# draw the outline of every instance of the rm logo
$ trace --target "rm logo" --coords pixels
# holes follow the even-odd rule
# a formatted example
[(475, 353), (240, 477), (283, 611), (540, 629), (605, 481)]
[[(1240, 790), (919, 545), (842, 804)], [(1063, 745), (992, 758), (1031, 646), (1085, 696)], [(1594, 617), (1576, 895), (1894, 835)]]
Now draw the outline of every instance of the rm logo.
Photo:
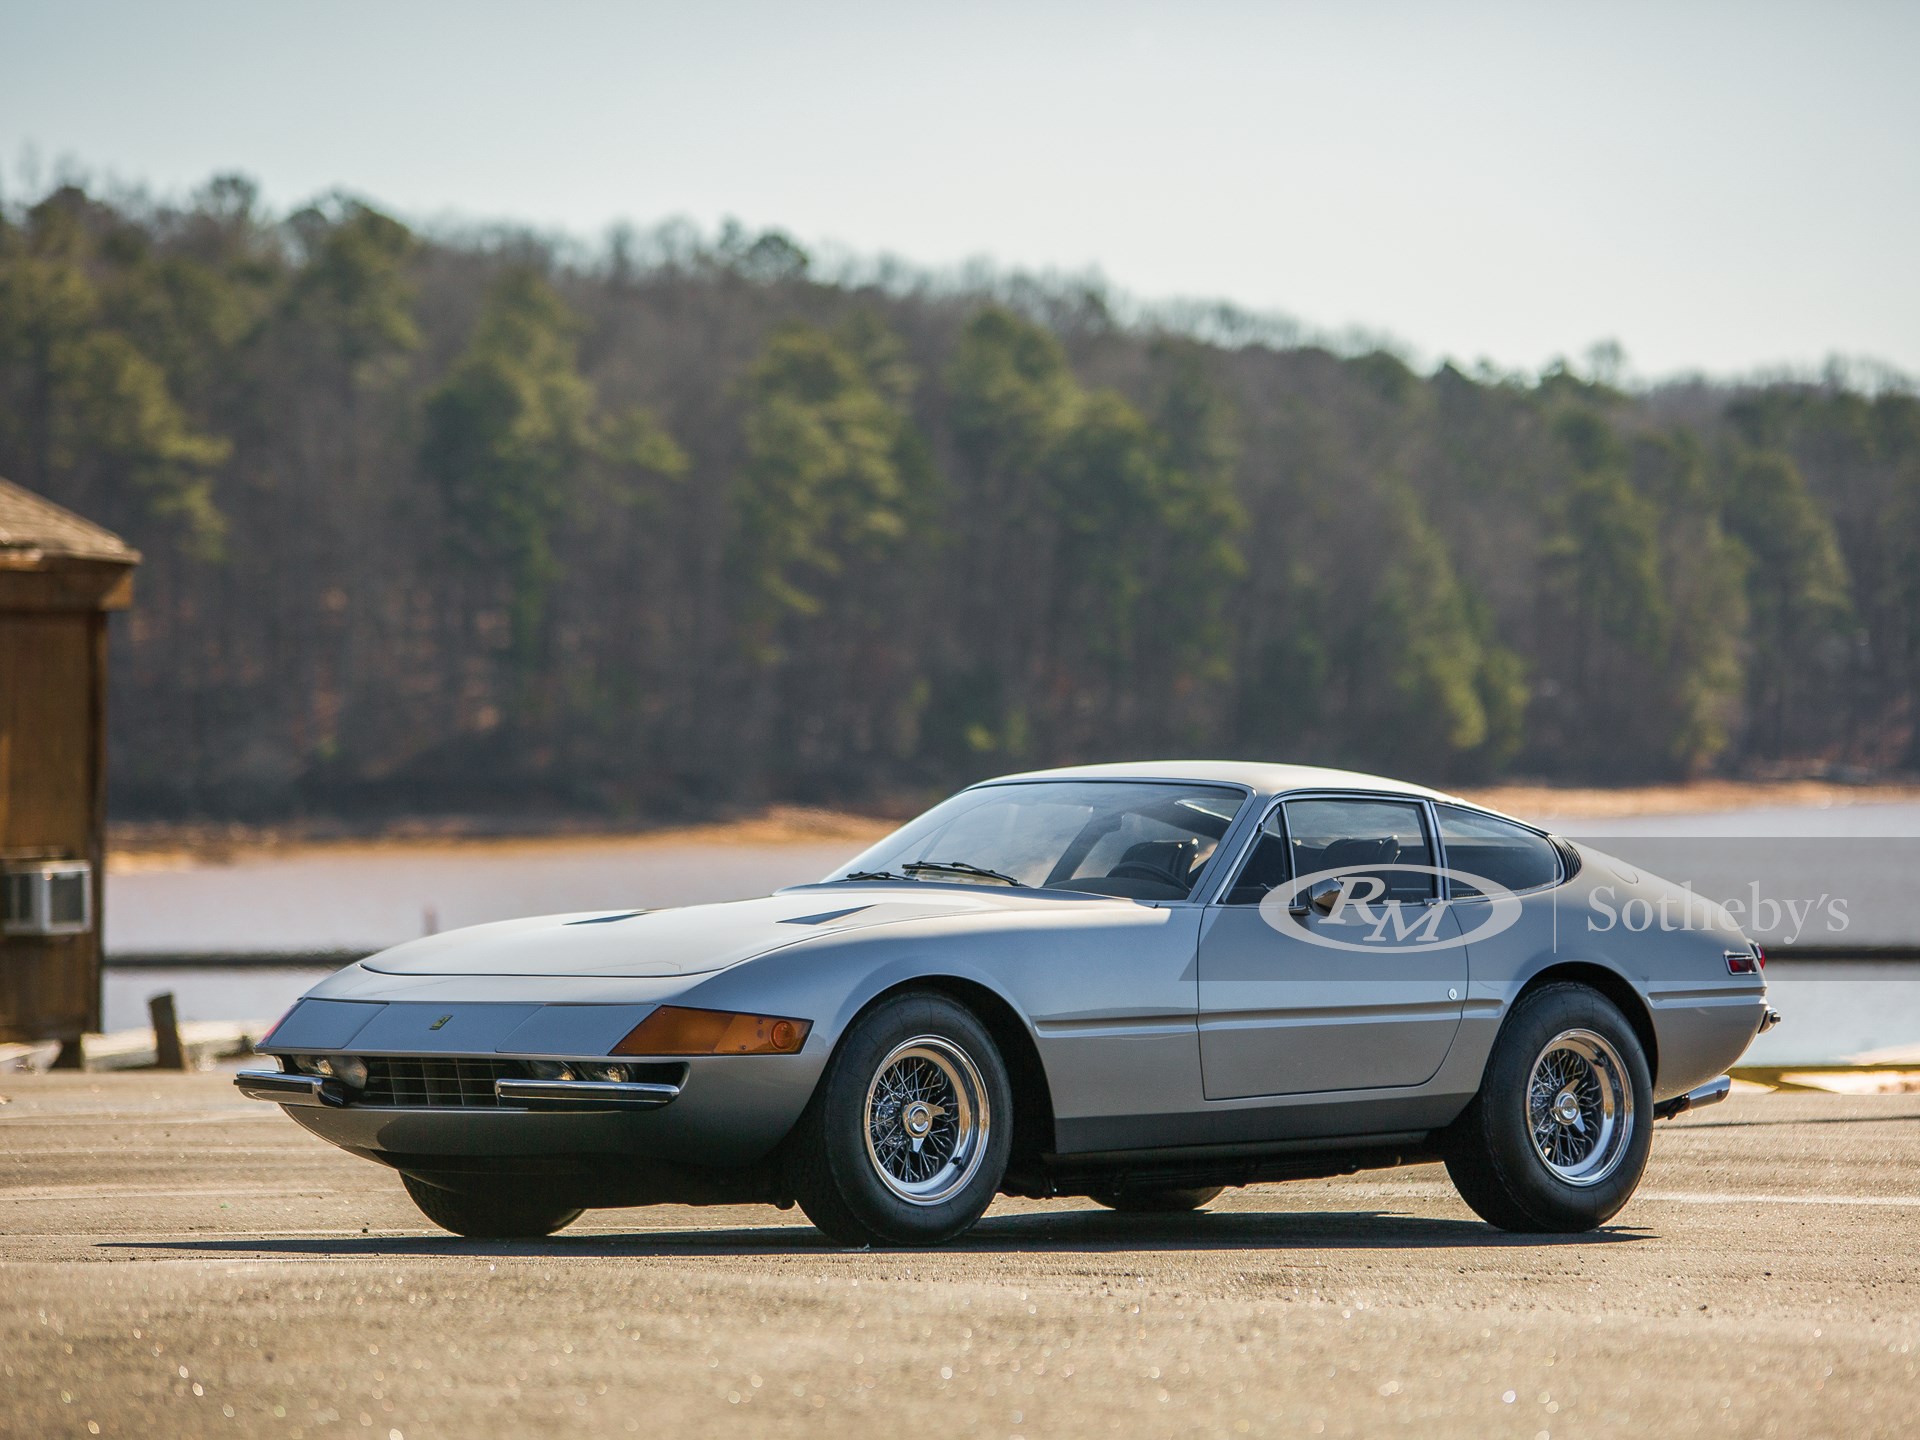
[(454, 1017), (449, 1013), (441, 1016), (429, 1026), (429, 1031), (437, 1031), (443, 1027)]

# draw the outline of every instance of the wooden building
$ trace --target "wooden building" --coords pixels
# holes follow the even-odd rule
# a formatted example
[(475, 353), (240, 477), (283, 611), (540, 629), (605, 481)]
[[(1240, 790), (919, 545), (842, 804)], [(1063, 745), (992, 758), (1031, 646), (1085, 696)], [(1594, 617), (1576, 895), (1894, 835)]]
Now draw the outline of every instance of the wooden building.
[(63, 1063), (78, 1063), (80, 1035), (99, 1028), (105, 793), (105, 722), (108, 612), (129, 606), (137, 554), (109, 531), (0, 479), (0, 968), (0, 1042), (61, 1039)]

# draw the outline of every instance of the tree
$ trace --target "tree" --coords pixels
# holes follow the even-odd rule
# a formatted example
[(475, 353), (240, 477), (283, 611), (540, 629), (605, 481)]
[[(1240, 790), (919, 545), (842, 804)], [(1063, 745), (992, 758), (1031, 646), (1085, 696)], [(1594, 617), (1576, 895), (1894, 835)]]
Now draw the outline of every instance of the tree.
[(1151, 650), (1162, 662), (1161, 687), (1170, 699), (1204, 681), (1225, 681), (1231, 665), (1227, 607), (1248, 566), (1241, 545), (1250, 520), (1235, 491), (1239, 451), (1234, 410), (1208, 371), (1205, 354), (1192, 343), (1161, 340), (1150, 353), (1161, 379), (1153, 420), (1165, 482), (1154, 568), (1147, 589), (1160, 600), (1155, 610), (1160, 631)]
[(445, 510), (448, 542), (470, 578), (505, 590), (508, 663), (519, 681), (517, 703), (523, 723), (534, 703), (534, 682), (544, 678), (551, 658), (547, 644), (550, 592), (564, 571), (557, 547), (562, 528), (577, 515), (590, 487), (611, 482), (631, 486), (638, 477), (674, 475), (685, 468), (685, 457), (667, 433), (644, 410), (603, 417), (597, 410), (594, 389), (577, 368), (578, 319), (540, 275), (521, 267), (498, 279), (463, 354), (428, 400), (421, 465), (438, 487)]
[(413, 291), (409, 271), (418, 243), (404, 224), (351, 197), (337, 196), (296, 213), (287, 223), (305, 251), (305, 262), (286, 295), (287, 315), (330, 361), (349, 404), (355, 390), (378, 381), (381, 361), (416, 348), (421, 341), (411, 306)]
[[(907, 632), (925, 598), (924, 584), (940, 484), (909, 409), (916, 379), (895, 338), (871, 312), (857, 309), (832, 330), (792, 322), (775, 332), (742, 383), (744, 459), (731, 496), (735, 522), (728, 563), (740, 597), (738, 628), (751, 669), (746, 717), (786, 787), (832, 793), (877, 759), (891, 759), (912, 742), (926, 695), (911, 682), (918, 661)], [(805, 716), (804, 723), (781, 726), (781, 716)]]
[(1660, 511), (1660, 567), (1664, 601), (1671, 615), (1659, 673), (1643, 692), (1647, 703), (1648, 745), (1664, 744), (1666, 755), (1683, 773), (1696, 774), (1716, 760), (1733, 741), (1745, 682), (1743, 655), (1749, 633), (1745, 589), (1749, 557), (1726, 532), (1699, 440), (1684, 431), (1642, 433), (1632, 441), (1630, 465), (1634, 488)]
[(1589, 775), (1661, 773), (1673, 766), (1666, 732), (1665, 659), (1674, 624), (1662, 554), (1660, 506), (1634, 486), (1627, 448), (1600, 406), (1608, 402), (1569, 376), (1555, 382), (1563, 400), (1553, 426), (1568, 468), (1540, 549), (1539, 628), (1532, 645), (1541, 665), (1536, 743), (1559, 752)]
[(1124, 398), (1110, 391), (1096, 391), (1082, 401), (1076, 421), (1058, 442), (1046, 473), (1056, 541), (1050, 568), (1055, 579), (1042, 630), (1055, 663), (1048, 684), (1060, 737), (1084, 754), (1118, 723), (1165, 736), (1178, 732), (1173, 719), (1195, 683), (1224, 677), (1224, 637), (1218, 625), (1223, 605), (1244, 566), (1236, 542), (1243, 519), (1204, 429), (1204, 401), (1192, 376), (1177, 376), (1163, 405), (1181, 430), (1160, 432)]
[(968, 470), (1000, 499), (1010, 499), (1014, 490), (1034, 479), (1078, 409), (1081, 395), (1058, 340), (1045, 330), (999, 307), (986, 307), (968, 321), (948, 369), (949, 419), (956, 449)]
[(1821, 677), (1845, 666), (1845, 639), (1852, 617), (1848, 579), (1831, 525), (1818, 508), (1792, 459), (1775, 452), (1744, 450), (1728, 458), (1722, 516), (1729, 534), (1748, 551), (1747, 596), (1755, 645), (1749, 669), (1752, 711), (1761, 724), (1766, 749), (1776, 755), (1786, 752), (1795, 711), (1801, 704), (1815, 705), (1826, 688)]
[(1528, 694), (1523, 661), (1494, 638), (1489, 613), (1460, 581), (1441, 542), (1405, 485), (1390, 486), (1381, 531), (1386, 561), (1380, 588), (1364, 620), (1363, 639), (1349, 651), (1362, 677), (1353, 686), (1363, 700), (1356, 718), (1373, 733), (1382, 761), (1419, 774), (1496, 774), (1518, 749)]
[(124, 523), (141, 516), (161, 523), (194, 554), (217, 551), (224, 523), (212, 495), (211, 473), (229, 453), (226, 441), (196, 429), (172, 398), (164, 371), (122, 332), (104, 323), (99, 292), (89, 270), (98, 263), (83, 194), (65, 189), (31, 209), (24, 229), (0, 228), (0, 396), (0, 465), (35, 489)]
[(891, 263), (872, 285), (830, 278), (778, 232), (624, 234), (599, 258), (526, 234), (434, 237), (340, 194), (279, 216), (243, 178), (221, 177), (182, 203), (67, 189), (0, 207), (0, 470), (119, 529), (146, 554), (136, 611), (115, 642), (115, 804), (146, 814), (252, 815), (540, 805), (626, 816), (780, 799), (849, 803), (911, 797), (1016, 766), (1102, 756), (1218, 753), (1322, 761), (1458, 781), (1526, 772), (1605, 781), (1791, 765), (1911, 766), (1920, 750), (1920, 400), (1896, 378), (1622, 388), (1613, 353), (1534, 376), (1334, 352), (1245, 317), (1171, 309), (1145, 329), (1096, 287), (982, 275), (955, 289)]
[(782, 622), (817, 615), (850, 565), (878, 560), (901, 547), (925, 509), (925, 489), (930, 479), (922, 447), (901, 404), (912, 383), (888, 337), (866, 316), (856, 316), (836, 334), (800, 323), (778, 330), (745, 381), (743, 430), (746, 456), (737, 492), (738, 536), (734, 566), (751, 593), (745, 629), (754, 653), (765, 661), (779, 659)]
[(1080, 413), (1084, 398), (1056, 336), (1000, 306), (986, 306), (968, 318), (946, 368), (946, 422), (955, 459), (953, 504), (954, 612), (961, 622), (942, 650), (932, 682), (937, 733), (963, 742), (950, 763), (979, 763), (985, 755), (1018, 758), (1032, 747), (1038, 711), (1047, 704), (1046, 637), (1032, 619), (1053, 603), (1056, 508), (1050, 498), (1049, 468)]

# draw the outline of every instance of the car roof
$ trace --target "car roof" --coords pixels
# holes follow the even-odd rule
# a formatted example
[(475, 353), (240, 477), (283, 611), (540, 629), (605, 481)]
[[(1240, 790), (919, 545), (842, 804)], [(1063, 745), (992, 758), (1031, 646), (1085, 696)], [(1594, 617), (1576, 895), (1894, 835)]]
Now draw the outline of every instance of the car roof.
[(1181, 781), (1241, 785), (1264, 797), (1299, 790), (1364, 790), (1467, 803), (1450, 794), (1387, 777), (1326, 767), (1262, 762), (1177, 760), (1130, 762), (1064, 767), (1003, 776), (978, 783), (984, 785), (1031, 780), (1104, 780)]

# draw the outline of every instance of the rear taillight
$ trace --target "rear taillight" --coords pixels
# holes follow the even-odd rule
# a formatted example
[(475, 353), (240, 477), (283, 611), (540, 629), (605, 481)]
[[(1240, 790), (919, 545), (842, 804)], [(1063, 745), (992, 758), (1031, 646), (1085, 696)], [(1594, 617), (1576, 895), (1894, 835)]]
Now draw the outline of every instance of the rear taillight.
[(1758, 945), (1751, 945), (1745, 950), (1728, 949), (1724, 953), (1729, 973), (1735, 975), (1756, 975), (1764, 968), (1765, 960), (1764, 953)]

